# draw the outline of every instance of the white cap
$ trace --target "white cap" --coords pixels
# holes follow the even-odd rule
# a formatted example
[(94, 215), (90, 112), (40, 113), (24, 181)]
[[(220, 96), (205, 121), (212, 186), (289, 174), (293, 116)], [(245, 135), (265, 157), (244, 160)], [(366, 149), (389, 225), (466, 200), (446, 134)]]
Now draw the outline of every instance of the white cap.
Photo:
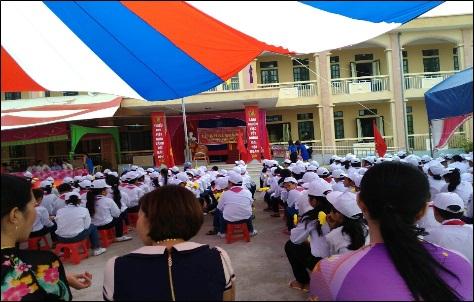
[(228, 187), (228, 183), (229, 181), (228, 177), (220, 177), (215, 180), (215, 189), (218, 190), (223, 190)]
[(109, 188), (112, 186), (107, 185), (106, 181), (103, 179), (97, 179), (93, 181), (91, 185), (91, 188), (98, 189)]
[(410, 164), (416, 167), (419, 167), (420, 163), (419, 159), (414, 156), (409, 156), (404, 159), (406, 163)]
[(96, 172), (94, 175), (95, 179), (101, 179), (105, 177), (103, 173), (100, 172)]
[(352, 218), (355, 215), (363, 213), (357, 204), (356, 198), (356, 194), (348, 191), (345, 192), (333, 191), (326, 196), (328, 201), (332, 204), (335, 209), (348, 218)]
[(296, 174), (300, 174), (305, 172), (305, 166), (301, 165), (295, 165), (292, 169), (291, 171)]
[(324, 193), (328, 191), (332, 191), (332, 186), (327, 182), (321, 179), (319, 179), (314, 181), (309, 184), (308, 193), (308, 195), (317, 196), (325, 196), (325, 194)]
[(339, 179), (345, 177), (346, 174), (340, 169), (337, 169), (332, 172), (332, 177), (335, 178)]
[(303, 176), (301, 180), (304, 183), (309, 183), (313, 181), (318, 179), (319, 178), (317, 174), (312, 172), (306, 172)]
[(356, 158), (352, 158), (351, 161), (351, 163), (354, 164), (361, 163), (361, 160), (360, 159), (355, 157)]
[(444, 176), (453, 172), (457, 169), (453, 167), (448, 167), (450, 168), (444, 169), (444, 171), (439, 175)]
[(132, 165), (131, 167), (131, 171), (136, 171), (139, 167), (136, 165)]
[(199, 169), (200, 170), (204, 172), (207, 172), (208, 170), (206, 166), (200, 166)]
[(176, 179), (180, 181), (179, 183), (186, 182), (190, 181), (189, 180), (189, 176), (185, 172), (181, 172), (176, 175)]
[(358, 173), (355, 173), (349, 178), (352, 179), (355, 184), (355, 186), (359, 188), (360, 187), (361, 181), (363, 177), (364, 176)]
[(352, 154), (350, 153), (346, 155), (344, 159), (346, 161), (351, 161), (355, 156)]
[[(459, 213), (464, 211), (464, 203), (463, 201), (458, 194), (451, 192), (443, 192), (445, 193), (440, 193), (436, 194), (433, 200), (433, 206), (439, 209), (447, 211), (453, 213)], [(448, 207), (453, 205), (458, 206), (459, 206), (460, 210), (456, 212), (454, 211), (449, 210)]]
[(447, 154), (443, 157), (446, 159), (451, 160), (453, 157), (453, 155), (451, 154)]
[(160, 175), (160, 173), (156, 171), (155, 171), (151, 173), (150, 176), (152, 178), (158, 178)]
[(105, 169), (103, 173), (106, 174), (112, 173), (111, 172), (111, 170), (109, 169)]
[(285, 164), (289, 164), (289, 165), (293, 162), (289, 159), (285, 159), (284, 162)]
[(114, 171), (109, 173), (107, 174), (110, 175), (111, 175), (115, 177), (118, 177), (118, 173)]
[(245, 165), (246, 165), (245, 161), (241, 160), (240, 159), (239, 164), (244, 166)]
[(368, 156), (364, 158), (365, 161), (370, 163), (373, 164), (375, 163), (375, 157), (373, 156)]
[(179, 185), (183, 182), (175, 178), (171, 178), (168, 182), (169, 185)]
[(66, 177), (63, 179), (63, 183), (72, 184), (74, 182), (72, 178), (70, 177)]
[(332, 155), (331, 158), (333, 160), (337, 160), (338, 157), (339, 159), (338, 155)]
[(298, 181), (293, 177), (287, 177), (284, 179), (284, 183), (293, 183), (298, 184)]
[(327, 168), (323, 167), (319, 167), (317, 170), (317, 174), (320, 176), (329, 176), (330, 174), (330, 173)]
[(310, 162), (310, 165), (315, 166), (318, 168), (320, 166), (318, 162), (318, 161), (313, 160), (313, 161)]
[(88, 174), (88, 175), (85, 176), (85, 179), (87, 179), (92, 182), (94, 179), (94, 177), (93, 176)]
[(45, 179), (49, 181), (52, 183), (54, 182), (54, 178), (50, 176), (47, 178)]
[(442, 164), (438, 163), (429, 167), (429, 171), (434, 175), (442, 175), (444, 173), (445, 169), (445, 168)]
[(318, 167), (319, 166), (315, 166), (311, 164), (311, 166), (310, 164), (307, 168), (307, 171), (317, 171)]
[(42, 182), (41, 180), (40, 186), (41, 188), (45, 188), (49, 186), (52, 186), (52, 183), (51, 182), (47, 180), (43, 180)]
[(23, 176), (26, 178), (33, 178), (33, 176), (31, 172), (27, 171), (23, 173)]
[(228, 173), (228, 181), (232, 183), (237, 185), (243, 182), (243, 179), (241, 175), (240, 174), (233, 171), (232, 171)]
[(90, 181), (86, 179), (85, 179), (83, 180), (79, 183), (79, 186), (82, 188), (87, 188), (91, 187), (92, 184), (91, 181)]
[(421, 159), (423, 163), (427, 163), (431, 161), (433, 159), (428, 155), (423, 155)]
[(397, 152), (397, 156), (399, 156), (399, 157), (407, 155), (406, 151), (402, 150)]
[(197, 175), (196, 174), (194, 170), (192, 169), (188, 169), (183, 173), (190, 174), (193, 176), (193, 177)]
[(308, 192), (305, 191), (300, 195), (299, 200), (300, 198), (298, 205), (299, 203), (298, 215), (301, 216), (311, 210), (314, 209), (310, 204), (308, 198)]
[(80, 194), (78, 192), (74, 191), (70, 192), (69, 192), (65, 194), (65, 200), (69, 200), (71, 196), (75, 196), (79, 199), (80, 198)]
[(78, 182), (82, 181), (82, 176), (74, 176), (73, 179), (74, 181), (78, 181)]
[(147, 172), (151, 173), (155, 171), (154, 168), (149, 168), (145, 170), (147, 171), (145, 172)]
[(171, 169), (172, 172), (177, 173), (180, 171), (178, 167), (177, 166), (173, 166)]
[(270, 170), (273, 175), (275, 175), (275, 171), (277, 170), (277, 167), (272, 167)]
[(234, 171), (236, 173), (241, 174), (241, 168), (238, 166), (234, 166), (236, 167), (233, 167), (232, 171)]
[(246, 166), (241, 166), (241, 170), (240, 168), (241, 172), (239, 173), (243, 174), (246, 173), (247, 169)]
[(137, 173), (133, 171), (130, 171), (125, 174), (125, 179), (127, 180), (131, 180), (135, 179), (139, 177), (138, 173)]
[(225, 176), (228, 174), (228, 171), (224, 169), (223, 169), (219, 170), (219, 171), (218, 175)]

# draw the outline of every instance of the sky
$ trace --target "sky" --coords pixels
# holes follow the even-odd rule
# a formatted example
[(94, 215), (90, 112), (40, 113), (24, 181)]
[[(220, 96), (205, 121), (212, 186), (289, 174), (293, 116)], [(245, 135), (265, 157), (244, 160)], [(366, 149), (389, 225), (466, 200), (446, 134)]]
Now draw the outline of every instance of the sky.
[(446, 15), (467, 14), (473, 14), (473, 9), (474, 1), (446, 1), (440, 5), (420, 16), (421, 17), (442, 16)]

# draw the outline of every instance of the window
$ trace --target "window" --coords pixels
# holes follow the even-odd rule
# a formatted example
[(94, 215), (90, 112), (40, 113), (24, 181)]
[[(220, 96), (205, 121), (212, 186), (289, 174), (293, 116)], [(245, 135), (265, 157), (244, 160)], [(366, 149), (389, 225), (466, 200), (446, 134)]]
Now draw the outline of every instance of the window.
[(414, 123), (412, 106), (406, 106), (407, 127), (409, 147), (413, 149), (415, 148), (415, 140), (413, 135), (414, 133)]
[(427, 50), (422, 50), (423, 58), (424, 72), (436, 72), (440, 71), (439, 53), (438, 49), (431, 49)]
[(359, 116), (373, 115), (377, 115), (377, 109), (366, 109), (362, 110), (359, 110)]
[(298, 126), (298, 130), (299, 140), (304, 141), (313, 140), (314, 138), (313, 113), (303, 113), (301, 114), (297, 114)]
[(74, 96), (79, 94), (78, 92), (70, 91), (64, 91), (63, 94), (63, 96)]
[(270, 116), (266, 116), (266, 121), (267, 123), (272, 122), (282, 121), (282, 115), (268, 115)]
[(45, 93), (45, 97), (50, 97), (50, 91), (46, 90)]
[(460, 69), (459, 65), (458, 54), (458, 48), (453, 48), (453, 56), (454, 70), (458, 70)]
[(225, 81), (222, 85), (223, 90), (225, 91), (234, 90), (238, 90), (240, 89), (239, 80), (239, 76), (237, 75), (235, 76), (233, 76), (228, 83), (226, 82)]
[(280, 142), (287, 142), (292, 139), (291, 134), (291, 130), (290, 123), (279, 123), (277, 124), (267, 124), (266, 126), (268, 131), (269, 137), (269, 139), (271, 143)]
[(408, 60), (408, 58), (407, 51), (402, 51), (403, 61), (403, 72), (405, 73), (409, 73)]
[(9, 154), (10, 158), (19, 158), (26, 157), (26, 150), (25, 145), (17, 145), (15, 146), (10, 146), (9, 149)]
[[(293, 67), (293, 77), (295, 82), (304, 81), (309, 81), (309, 68), (308, 70), (309, 60), (307, 59), (294, 59), (293, 61), (292, 59)], [(302, 66), (302, 65), (302, 64), (306, 66)]]
[(121, 132), (120, 134), (121, 138), (120, 143), (121, 141), (121, 149), (125, 151), (131, 151), (150, 150), (153, 148), (151, 138), (150, 140), (151, 134), (151, 130), (147, 130), (142, 127), (128, 127), (126, 132)]
[(334, 111), (334, 123), (335, 135), (335, 139), (343, 139), (344, 137), (344, 128), (343, 111)]
[(260, 63), (261, 73), (261, 84), (279, 83), (278, 72), (278, 66), (277, 61), (272, 61), (268, 62), (262, 62)]
[(21, 92), (5, 92), (5, 100), (12, 100), (21, 99)]
[(373, 59), (373, 54), (359, 54), (355, 55), (355, 61), (365, 61), (369, 60), (372, 61)]
[(330, 63), (331, 79), (335, 79), (340, 78), (340, 71), (339, 56), (331, 56), (330, 59)]

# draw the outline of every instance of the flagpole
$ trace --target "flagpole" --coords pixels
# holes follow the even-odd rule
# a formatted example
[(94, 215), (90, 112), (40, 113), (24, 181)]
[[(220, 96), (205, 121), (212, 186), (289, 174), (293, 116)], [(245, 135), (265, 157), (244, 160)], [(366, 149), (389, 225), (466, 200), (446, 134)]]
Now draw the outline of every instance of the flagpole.
[[(400, 31), (397, 35), (397, 42), (399, 54), (400, 75), (401, 87), (401, 94), (403, 105), (403, 119), (404, 123), (403, 126), (405, 142), (406, 147), (405, 149), (407, 153), (409, 150), (409, 144), (407, 128), (407, 113), (405, 95), (405, 87), (404, 72), (403, 63), (402, 48), (400, 44), (400, 38), (401, 34)], [(395, 120), (394, 122), (393, 120), (393, 126), (394, 124)]]
[(185, 162), (189, 161), (190, 162), (191, 162), (191, 158), (189, 146), (188, 135), (187, 123), (185, 107), (184, 100), (184, 98), (181, 98), (181, 102), (182, 112), (184, 127), (185, 145)]
[(433, 157), (433, 149), (432, 134), (432, 129), (430, 121), (429, 122), (429, 133), (430, 149), (431, 157)]

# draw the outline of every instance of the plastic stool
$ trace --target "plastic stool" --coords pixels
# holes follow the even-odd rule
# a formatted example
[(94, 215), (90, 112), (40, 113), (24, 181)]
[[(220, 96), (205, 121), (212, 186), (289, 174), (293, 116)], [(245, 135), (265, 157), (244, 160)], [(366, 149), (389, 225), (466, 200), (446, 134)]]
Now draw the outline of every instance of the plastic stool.
[[(62, 249), (64, 254), (60, 257), (62, 261), (69, 261), (74, 264), (79, 264), (81, 260), (89, 257), (89, 248), (90, 244), (88, 239), (86, 239), (81, 241), (72, 243), (64, 243), (58, 242), (54, 251), (58, 256), (59, 256)], [(82, 252), (79, 250), (82, 249)]]
[[(240, 239), (242, 239), (246, 241), (246, 242), (250, 242), (250, 236), (249, 231), (247, 225), (247, 223), (243, 223), (239, 222), (240, 223), (227, 223), (226, 242), (229, 244)], [(236, 237), (232, 236), (237, 233), (234, 231), (239, 231), (242, 233), (242, 237)]]
[(128, 227), (125, 223), (125, 222), (122, 223), (123, 227), (123, 234), (128, 234), (129, 230), (128, 232)]
[[(28, 250), (50, 250), (51, 248), (46, 237), (47, 236), (40, 236), (36, 237), (33, 237), (28, 239)], [(44, 243), (44, 246), (41, 246), (41, 241), (45, 242)]]
[(136, 213), (127, 213), (128, 217), (129, 224), (134, 227), (136, 227), (136, 225), (138, 218), (138, 212), (134, 212)]
[(102, 247), (106, 248), (111, 245), (114, 241), (115, 237), (115, 228), (108, 228), (110, 229), (98, 230), (98, 232), (100, 237), (101, 245)]

